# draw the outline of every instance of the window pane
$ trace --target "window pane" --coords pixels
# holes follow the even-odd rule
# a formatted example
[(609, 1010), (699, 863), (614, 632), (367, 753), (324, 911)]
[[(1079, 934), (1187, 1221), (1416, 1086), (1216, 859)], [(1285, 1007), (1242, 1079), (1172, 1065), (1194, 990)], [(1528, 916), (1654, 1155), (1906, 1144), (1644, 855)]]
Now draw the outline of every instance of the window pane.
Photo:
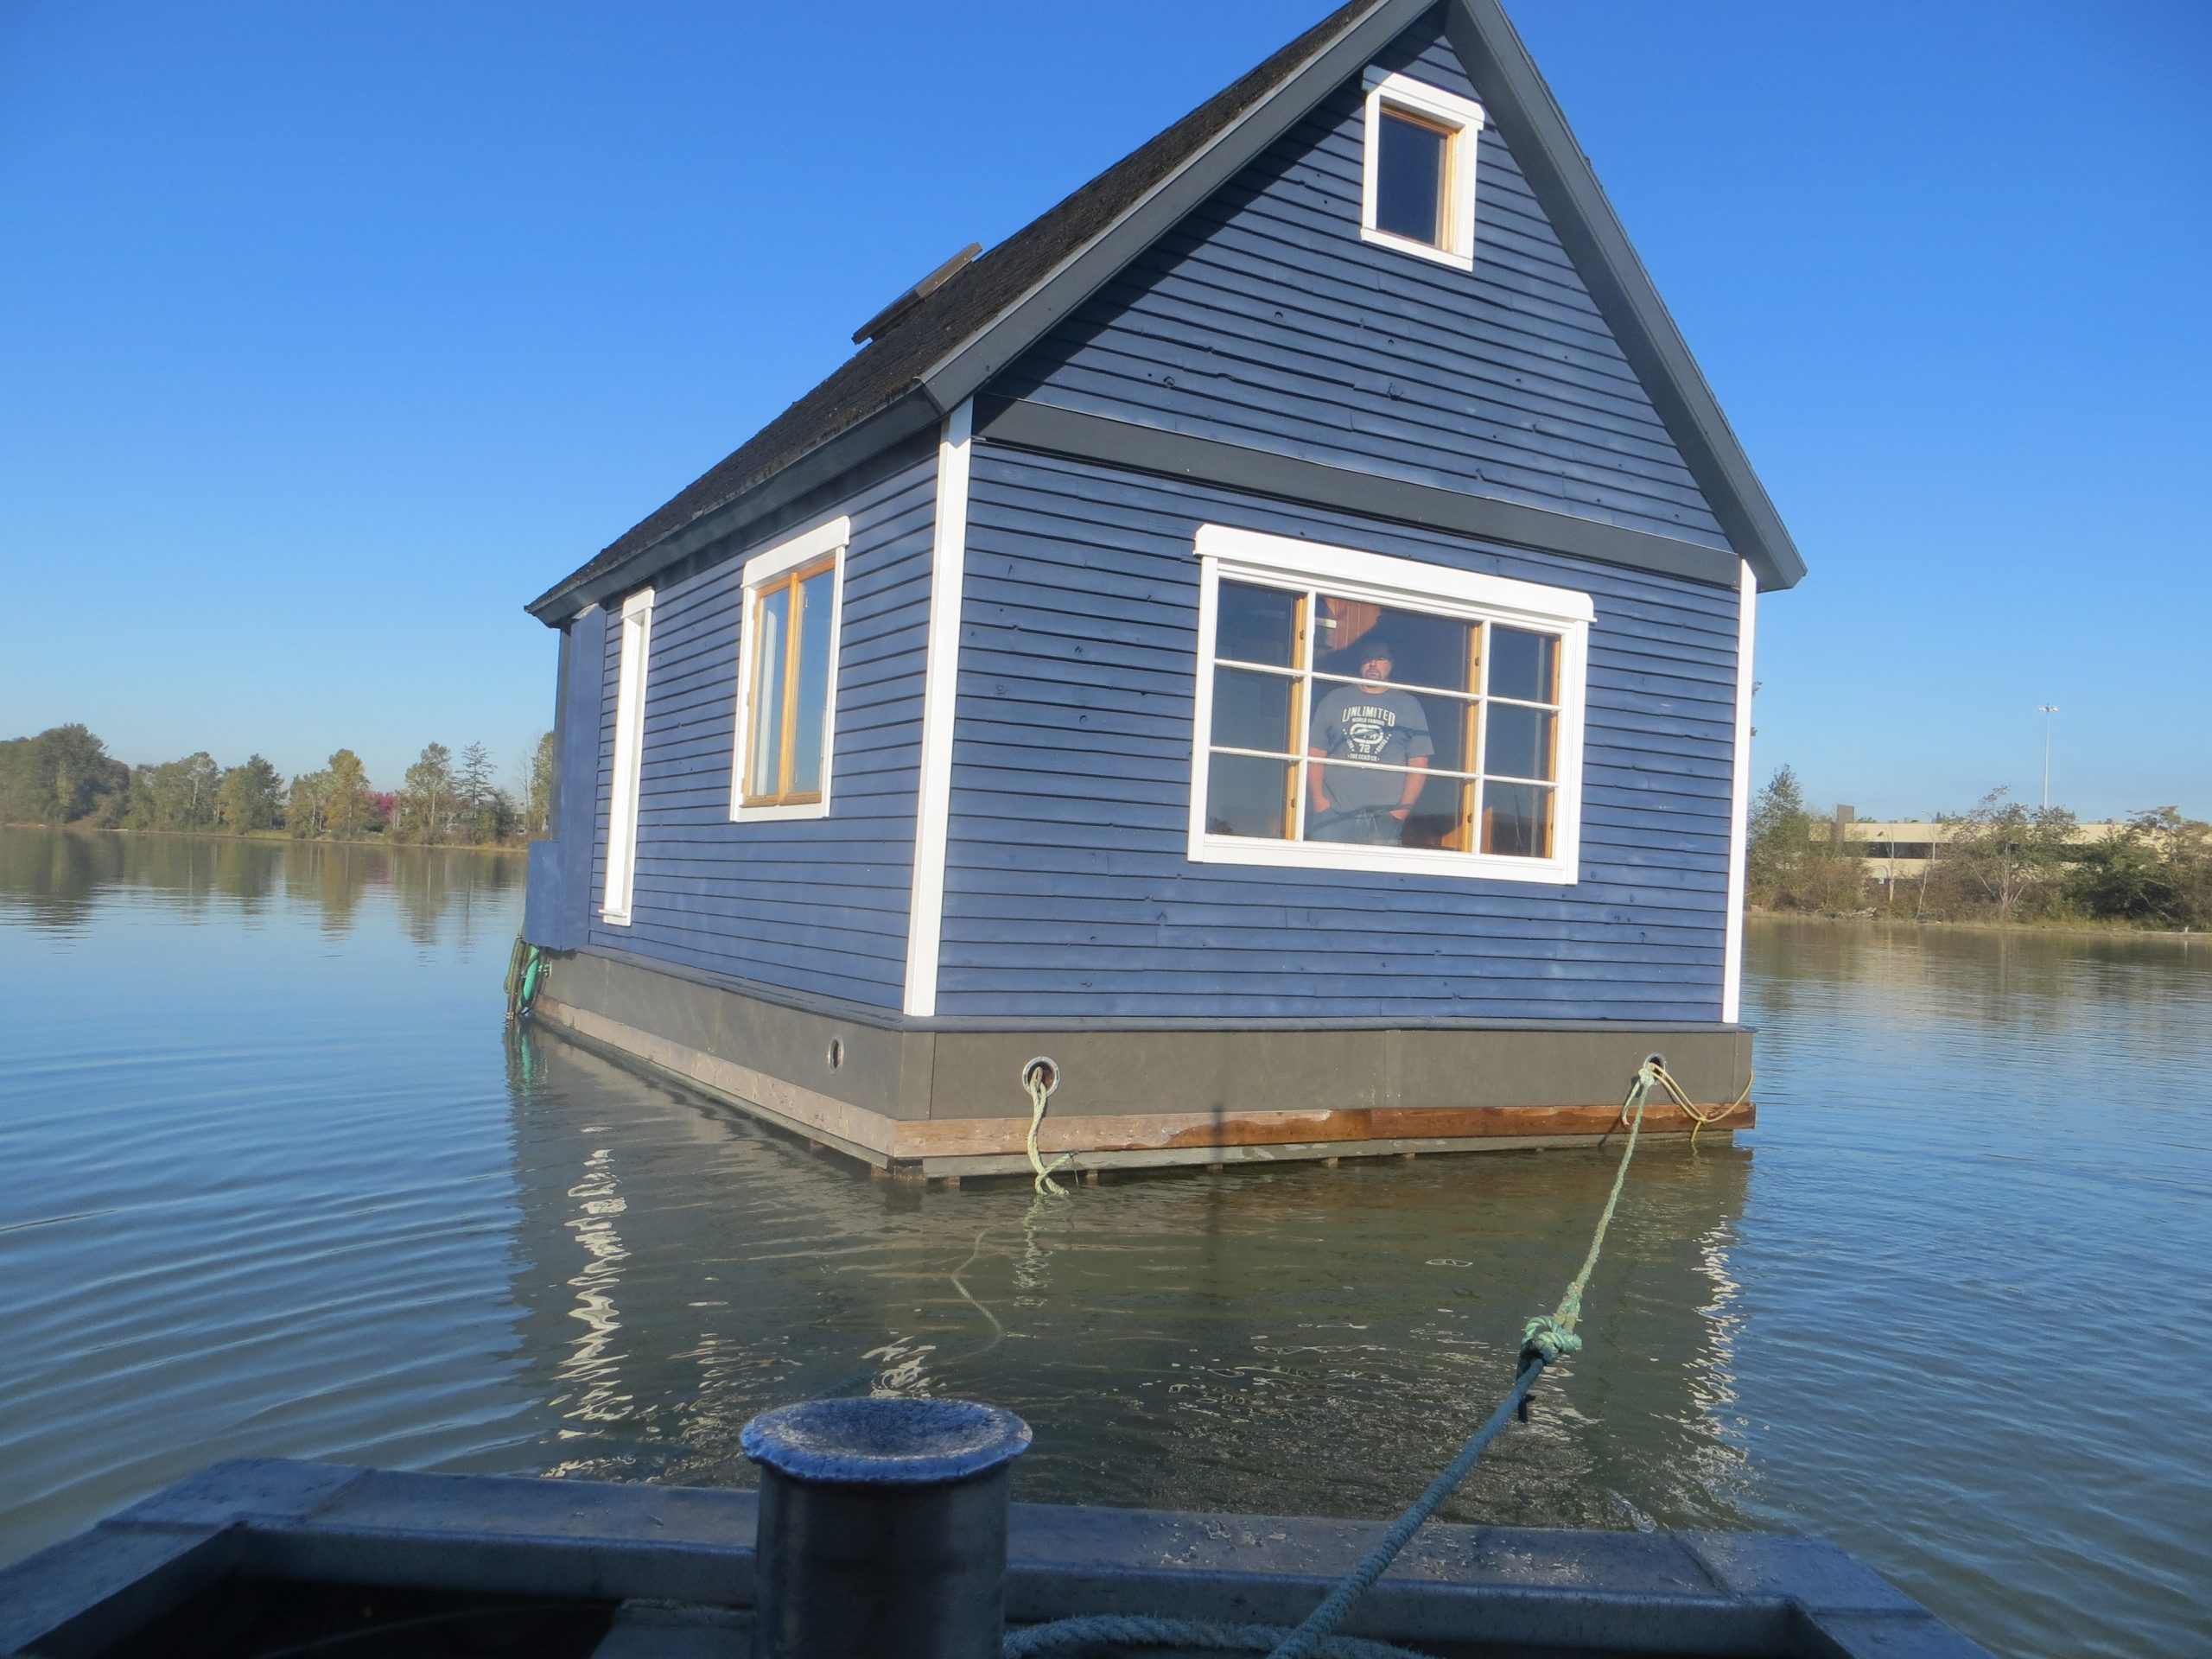
[(753, 796), (776, 794), (779, 786), (784, 680), (791, 592), (788, 585), (756, 601), (755, 624), (747, 793)]
[(1285, 839), (1285, 819), (1294, 762), (1244, 756), (1216, 754), (1211, 757), (1206, 808), (1206, 830), (1211, 834)]
[(823, 736), (831, 689), (829, 680), (831, 638), (833, 571), (824, 570), (800, 583), (799, 661), (798, 665), (790, 791), (803, 794), (820, 793), (824, 752)]
[(1211, 742), (1217, 747), (1257, 749), (1286, 753), (1291, 752), (1292, 709), (1297, 682), (1289, 677), (1267, 674), (1252, 671), (1222, 668), (1216, 672)]
[(1216, 655), (1220, 658), (1288, 667), (1296, 664), (1296, 614), (1301, 595), (1295, 593), (1225, 582), (1219, 586)]
[(1554, 776), (1554, 715), (1546, 710), (1494, 702), (1489, 708), (1485, 752), (1483, 757), (1483, 769), (1487, 774), (1549, 779)]
[(1454, 620), (1325, 596), (1321, 601), (1321, 631), (1317, 640), (1315, 666), (1319, 671), (1361, 679), (1379, 652), (1389, 658), (1389, 671), (1377, 677), (1397, 682), (1458, 690), (1473, 690), (1475, 625)]
[(1376, 221), (1377, 228), (1440, 247), (1443, 240), (1443, 190), (1449, 134), (1385, 107), (1377, 124), (1378, 152), (1376, 172)]
[(1456, 851), (1470, 851), (1470, 814), (1472, 785), (1463, 780), (1436, 777), (1427, 784), (1404, 824), (1402, 846)]
[(1483, 851), (1489, 854), (1547, 858), (1551, 855), (1553, 790), (1544, 785), (1486, 781), (1483, 786)]
[(1493, 626), (1489, 690), (1491, 695), (1546, 702), (1557, 702), (1558, 638), (1503, 626)]

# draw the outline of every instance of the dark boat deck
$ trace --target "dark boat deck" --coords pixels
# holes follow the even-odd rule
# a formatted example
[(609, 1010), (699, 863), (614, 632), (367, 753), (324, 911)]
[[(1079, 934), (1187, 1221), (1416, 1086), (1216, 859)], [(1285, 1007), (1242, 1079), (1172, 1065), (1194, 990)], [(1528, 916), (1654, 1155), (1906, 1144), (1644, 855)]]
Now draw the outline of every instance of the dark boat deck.
[[(436, 1476), (276, 1459), (223, 1463), (0, 1573), (0, 1654), (265, 1653), (263, 1644), (207, 1645), (206, 1608), (343, 1585), (465, 1598), (491, 1619), (565, 1611), (569, 1644), (596, 1659), (702, 1659), (750, 1651), (756, 1501), (752, 1492), (503, 1478)], [(1840, 1548), (1783, 1535), (1537, 1530), (1431, 1524), (1357, 1608), (1346, 1633), (1411, 1644), (1441, 1656), (1675, 1654), (1957, 1659), (1982, 1652)], [(1378, 1536), (1382, 1522), (1014, 1504), (1005, 1600), (1010, 1626), (1088, 1612), (1294, 1624)], [(397, 1648), (349, 1637), (345, 1653), (433, 1652), (434, 1611)]]

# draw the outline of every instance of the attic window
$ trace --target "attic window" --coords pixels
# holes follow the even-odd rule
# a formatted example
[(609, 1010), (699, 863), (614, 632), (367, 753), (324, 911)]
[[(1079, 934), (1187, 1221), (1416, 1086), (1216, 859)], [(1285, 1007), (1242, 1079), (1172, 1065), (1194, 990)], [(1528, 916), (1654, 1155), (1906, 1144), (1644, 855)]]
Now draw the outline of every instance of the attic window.
[(1362, 237), (1367, 241), (1465, 270), (1472, 269), (1477, 136), (1484, 119), (1481, 105), (1471, 100), (1399, 74), (1371, 73), (1365, 100)]

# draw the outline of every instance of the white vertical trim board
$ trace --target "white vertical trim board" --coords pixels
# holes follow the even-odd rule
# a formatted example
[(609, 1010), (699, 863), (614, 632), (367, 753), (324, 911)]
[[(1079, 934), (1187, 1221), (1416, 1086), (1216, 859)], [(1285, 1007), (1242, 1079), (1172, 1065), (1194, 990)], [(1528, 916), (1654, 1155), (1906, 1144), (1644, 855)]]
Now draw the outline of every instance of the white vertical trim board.
[(1734, 743), (1731, 803), (1731, 843), (1726, 903), (1721, 1017), (1725, 1023), (1737, 1023), (1740, 1019), (1748, 847), (1754, 639), (1758, 594), (1757, 576), (1747, 561), (1740, 571)]
[(948, 839), (953, 742), (957, 710), (973, 416), (972, 400), (962, 402), (946, 418), (938, 453), (920, 764), (903, 1007), (910, 1017), (931, 1017), (936, 1010)]
[(624, 604), (617, 621), (620, 651), (607, 862), (601, 919), (608, 925), (626, 925), (630, 923), (634, 883), (645, 695), (654, 591), (649, 588), (632, 595)]

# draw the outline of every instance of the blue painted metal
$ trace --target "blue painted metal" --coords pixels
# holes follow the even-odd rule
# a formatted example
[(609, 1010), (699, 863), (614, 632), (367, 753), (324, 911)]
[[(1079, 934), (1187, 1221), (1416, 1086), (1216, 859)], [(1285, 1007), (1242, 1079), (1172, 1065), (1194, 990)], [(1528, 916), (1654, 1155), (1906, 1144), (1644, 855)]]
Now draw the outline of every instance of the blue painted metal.
[[(983, 444), (974, 461), (938, 1012), (951, 1016), (1433, 1017), (1694, 1020), (1717, 1019), (1721, 993), (1736, 659), (1734, 593), (1703, 584), (1512, 549)], [(1186, 853), (1196, 665), (1197, 526), (1219, 522), (1588, 591), (1594, 596), (1585, 754), (1581, 880), (1558, 887), (1439, 876), (1190, 863)]]
[(618, 652), (604, 652), (590, 728), (595, 737), (596, 796), (578, 821), (594, 824), (587, 944), (880, 1007), (901, 1001), (919, 754), (920, 709), (934, 500), (933, 462), (908, 467), (809, 518), (810, 523), (848, 512), (854, 524), (846, 563), (830, 815), (821, 819), (734, 823), (730, 817), (744, 549), (657, 586), (649, 660), (632, 924), (608, 927), (596, 915), (604, 879)]
[(607, 613), (595, 608), (571, 620), (564, 632), (556, 727), (556, 779), (552, 836), (531, 844), (523, 934), (531, 943), (550, 950), (572, 950), (585, 943), (589, 924), (595, 858), (594, 807), (598, 786), (599, 735)]
[[(994, 391), (1726, 547), (1720, 526), (1520, 172), (1507, 135), (1487, 124), (1478, 143), (1475, 269), (1471, 274), (1360, 240), (1363, 85), (1355, 77), (1090, 299), (992, 386)], [(1476, 93), (1433, 14), (1378, 58), (1376, 65), (1470, 98)]]
[(815, 1399), (777, 1408), (751, 1419), (741, 1433), (746, 1456), (792, 1478), (804, 1481), (902, 1485), (931, 1484), (968, 1478), (1006, 1464), (1029, 1448), (1033, 1432), (1019, 1416), (1002, 1408), (960, 1400), (910, 1397)]

